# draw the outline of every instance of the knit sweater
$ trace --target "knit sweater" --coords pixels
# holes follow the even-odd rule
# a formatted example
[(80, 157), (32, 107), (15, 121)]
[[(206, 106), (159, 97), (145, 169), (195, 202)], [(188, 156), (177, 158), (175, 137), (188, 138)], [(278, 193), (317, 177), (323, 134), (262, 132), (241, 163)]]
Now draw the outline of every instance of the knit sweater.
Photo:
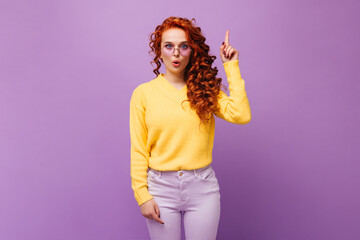
[[(130, 102), (130, 119), (131, 159), (130, 169), (131, 183), (135, 198), (139, 206), (154, 197), (148, 192), (147, 185), (147, 175), (148, 167), (162, 171), (166, 171), (191, 170), (204, 167), (208, 165), (212, 162), (212, 153), (214, 140), (215, 124), (214, 116), (212, 114), (210, 122), (205, 126), (204, 124), (199, 125), (200, 119), (195, 110), (191, 108), (188, 101), (181, 102), (187, 99), (187, 85), (180, 89), (175, 88), (161, 73), (155, 79), (138, 85), (133, 92)], [(249, 103), (245, 89), (245, 83), (240, 74), (239, 64), (239, 60), (234, 60), (223, 63), (229, 86), (230, 97), (221, 90), (218, 96), (218, 100), (220, 111), (214, 115), (229, 122), (237, 124), (247, 124), (251, 119), (251, 113)]]

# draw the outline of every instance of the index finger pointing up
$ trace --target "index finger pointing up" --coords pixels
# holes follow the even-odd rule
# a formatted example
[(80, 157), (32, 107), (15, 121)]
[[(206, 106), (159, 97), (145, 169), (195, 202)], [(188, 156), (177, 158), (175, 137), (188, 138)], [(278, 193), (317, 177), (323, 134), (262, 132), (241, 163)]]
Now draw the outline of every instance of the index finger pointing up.
[(229, 44), (229, 30), (227, 30), (225, 37), (225, 43), (226, 45)]

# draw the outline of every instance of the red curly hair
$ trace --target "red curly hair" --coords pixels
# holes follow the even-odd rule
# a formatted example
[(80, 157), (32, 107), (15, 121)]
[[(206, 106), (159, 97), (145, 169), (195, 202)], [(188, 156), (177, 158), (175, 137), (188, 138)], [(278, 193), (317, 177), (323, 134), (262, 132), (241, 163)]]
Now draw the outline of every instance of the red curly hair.
[(218, 102), (217, 98), (220, 92), (221, 87), (227, 88), (221, 84), (222, 79), (216, 77), (218, 71), (217, 67), (212, 68), (211, 65), (217, 57), (209, 54), (209, 46), (205, 42), (206, 38), (201, 34), (201, 28), (192, 23), (196, 19), (192, 18), (191, 21), (186, 18), (176, 17), (170, 17), (165, 19), (162, 24), (157, 26), (154, 31), (150, 36), (150, 41), (149, 45), (152, 50), (148, 52), (155, 54), (154, 59), (150, 63), (154, 63), (158, 66), (153, 71), (158, 77), (161, 64), (160, 60), (162, 33), (171, 28), (179, 28), (184, 30), (190, 46), (193, 50), (191, 54), (189, 63), (185, 69), (185, 81), (187, 85), (187, 94), (188, 100), (183, 101), (190, 101), (190, 106), (195, 110), (200, 119), (200, 124), (202, 123), (207, 124), (215, 112), (219, 110)]

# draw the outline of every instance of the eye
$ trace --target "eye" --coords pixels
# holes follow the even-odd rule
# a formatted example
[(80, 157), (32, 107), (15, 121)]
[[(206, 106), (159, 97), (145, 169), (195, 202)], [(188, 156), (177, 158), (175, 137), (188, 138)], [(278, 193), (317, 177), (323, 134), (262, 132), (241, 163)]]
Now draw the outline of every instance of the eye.
[(182, 47), (180, 48), (187, 49), (189, 46), (185, 44), (184, 44), (180, 46)]
[(172, 47), (172, 45), (170, 44), (166, 44), (165, 47), (169, 49), (173, 48)]

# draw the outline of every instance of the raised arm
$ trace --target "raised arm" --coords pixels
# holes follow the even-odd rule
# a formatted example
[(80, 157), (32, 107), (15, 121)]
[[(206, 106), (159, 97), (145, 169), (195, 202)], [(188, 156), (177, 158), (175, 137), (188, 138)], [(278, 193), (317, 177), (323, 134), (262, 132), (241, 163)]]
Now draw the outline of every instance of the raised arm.
[(229, 44), (229, 30), (227, 30), (224, 41), (220, 48), (220, 56), (223, 62), (223, 64), (229, 85), (230, 97), (225, 92), (221, 91), (218, 96), (219, 110), (215, 115), (229, 122), (239, 124), (245, 124), (251, 121), (251, 112), (250, 108), (249, 103), (245, 89), (245, 83), (241, 76), (239, 66), (239, 59), (238, 61), (239, 54), (238, 50), (237, 50)]
[(229, 85), (230, 96), (221, 90), (218, 96), (219, 110), (215, 115), (229, 122), (237, 124), (247, 124), (251, 119), (251, 112), (249, 103), (245, 89), (245, 83), (241, 76), (239, 66), (239, 60), (233, 60), (223, 63), (225, 71)]
[(137, 87), (134, 91), (131, 98), (130, 103), (130, 127), (131, 149), (131, 162), (130, 166), (131, 184), (134, 194), (136, 200), (139, 206), (145, 202), (153, 198), (153, 197), (148, 191), (147, 186), (147, 172), (149, 160), (149, 153), (146, 147), (147, 139), (148, 134), (147, 129), (145, 122), (145, 99), (140, 87)]

